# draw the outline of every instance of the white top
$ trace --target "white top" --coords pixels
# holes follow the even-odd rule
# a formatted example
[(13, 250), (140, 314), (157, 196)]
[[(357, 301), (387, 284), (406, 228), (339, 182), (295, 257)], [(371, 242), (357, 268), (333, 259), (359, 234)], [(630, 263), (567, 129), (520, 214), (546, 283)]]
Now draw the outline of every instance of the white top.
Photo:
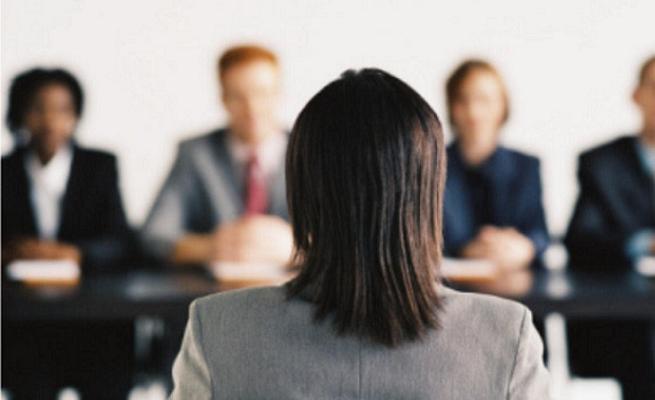
[(34, 151), (29, 152), (25, 160), (25, 168), (31, 184), (31, 201), (35, 216), (39, 237), (43, 239), (55, 239), (60, 225), (61, 204), (66, 188), (71, 169), (73, 154), (71, 146), (64, 146), (57, 152), (47, 164), (43, 165)]

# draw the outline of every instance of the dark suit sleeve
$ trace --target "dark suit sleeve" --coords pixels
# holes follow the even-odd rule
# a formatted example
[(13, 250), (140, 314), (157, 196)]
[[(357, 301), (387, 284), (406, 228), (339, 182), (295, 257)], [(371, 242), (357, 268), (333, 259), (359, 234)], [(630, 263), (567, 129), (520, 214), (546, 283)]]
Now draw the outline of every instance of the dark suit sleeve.
[(97, 224), (97, 234), (90, 237), (73, 241), (81, 250), (84, 264), (97, 268), (115, 266), (126, 260), (133, 247), (132, 233), (129, 227), (123, 207), (119, 186), (119, 182), (116, 161), (115, 157), (107, 158), (99, 178), (94, 184), (103, 198), (96, 212)]
[(536, 249), (537, 257), (541, 256), (548, 246), (550, 242), (546, 223), (542, 197), (542, 186), (539, 160), (530, 158), (524, 170), (526, 175), (522, 181), (525, 185), (516, 192), (521, 193), (522, 199), (519, 203), (521, 208), (518, 215), (520, 220), (518, 230), (528, 237), (533, 243)]
[(585, 269), (593, 268), (595, 271), (622, 268), (630, 263), (624, 252), (625, 244), (629, 236), (612, 227), (610, 212), (601, 183), (592, 164), (588, 158), (582, 156), (579, 161), (578, 176), (580, 187), (580, 191), (571, 221), (569, 225), (565, 239), (565, 244), (569, 253), (569, 262), (574, 268)]

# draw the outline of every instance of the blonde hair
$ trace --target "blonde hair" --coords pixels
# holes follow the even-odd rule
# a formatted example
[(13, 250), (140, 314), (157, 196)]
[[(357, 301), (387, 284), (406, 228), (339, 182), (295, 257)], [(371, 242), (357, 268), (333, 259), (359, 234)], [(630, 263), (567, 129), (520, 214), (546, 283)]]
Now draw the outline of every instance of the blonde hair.
[(508, 120), (510, 113), (510, 108), (508, 92), (505, 83), (497, 69), (493, 65), (486, 61), (478, 59), (470, 59), (463, 62), (453, 71), (448, 80), (446, 86), (446, 93), (449, 119), (451, 124), (454, 124), (453, 113), (453, 109), (454, 103), (458, 100), (461, 87), (466, 79), (476, 72), (484, 72), (489, 73), (497, 79), (500, 85), (504, 100), (504, 106), (503, 124)]

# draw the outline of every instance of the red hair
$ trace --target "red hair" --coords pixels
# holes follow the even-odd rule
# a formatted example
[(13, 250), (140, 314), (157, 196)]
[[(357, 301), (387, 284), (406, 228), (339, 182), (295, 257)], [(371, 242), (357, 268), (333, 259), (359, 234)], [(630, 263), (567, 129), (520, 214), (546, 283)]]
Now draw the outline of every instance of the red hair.
[(655, 65), (655, 55), (653, 55), (644, 62), (641, 67), (639, 73), (639, 78), (638, 82), (640, 86), (644, 84), (646, 80), (646, 76), (648, 71), (651, 67), (651, 66)]
[(220, 57), (218, 61), (218, 71), (220, 79), (222, 80), (226, 72), (231, 68), (238, 65), (258, 61), (263, 61), (268, 62), (277, 67), (278, 65), (278, 60), (276, 55), (270, 50), (261, 46), (255, 45), (239, 45), (227, 49)]

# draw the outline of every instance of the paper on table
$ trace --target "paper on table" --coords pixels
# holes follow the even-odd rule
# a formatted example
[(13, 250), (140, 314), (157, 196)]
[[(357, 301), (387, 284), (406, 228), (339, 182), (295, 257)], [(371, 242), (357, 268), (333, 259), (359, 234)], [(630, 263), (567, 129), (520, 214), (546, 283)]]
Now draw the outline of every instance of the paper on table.
[[(215, 278), (223, 282), (230, 283), (237, 283), (245, 285), (268, 284), (272, 284), (281, 283), (291, 278), (292, 274), (282, 266), (268, 263), (249, 263), (227, 262), (219, 262), (211, 264), (210, 269)], [(492, 280), (497, 276), (498, 270), (494, 264), (488, 260), (476, 259), (462, 259), (444, 258), (440, 270), (443, 277), (447, 279), (462, 281), (479, 281)]]
[(655, 256), (647, 256), (645, 257), (641, 257), (638, 261), (636, 266), (636, 270), (641, 274), (650, 277), (655, 277)]
[(69, 260), (17, 260), (10, 263), (7, 267), (7, 277), (13, 280), (30, 283), (65, 283), (78, 281), (80, 276), (80, 268), (78, 264)]
[(215, 278), (222, 282), (229, 284), (227, 285), (235, 284), (239, 286), (249, 286), (281, 284), (291, 278), (292, 274), (283, 266), (269, 263), (250, 263), (228, 262), (219, 262), (211, 264), (210, 269)]
[(490, 261), (482, 259), (464, 259), (444, 258), (440, 267), (441, 275), (447, 279), (462, 281), (481, 281), (494, 279), (498, 273), (497, 267)]

